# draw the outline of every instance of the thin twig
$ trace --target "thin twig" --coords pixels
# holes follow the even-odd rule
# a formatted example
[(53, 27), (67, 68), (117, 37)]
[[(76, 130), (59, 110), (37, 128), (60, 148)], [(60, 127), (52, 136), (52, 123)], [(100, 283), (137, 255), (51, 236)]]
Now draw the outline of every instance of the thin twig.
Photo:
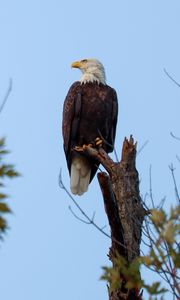
[(143, 198), (141, 195), (141, 200), (144, 207), (147, 212), (147, 215), (150, 214), (150, 210), (146, 203), (145, 204), (146, 199), (149, 195), (147, 192), (144, 197), (144, 200), (142, 200)]
[[(175, 294), (175, 292), (168, 276), (169, 274), (172, 278), (172, 273), (170, 272), (168, 267), (167, 266), (165, 261), (163, 261), (164, 265), (165, 263), (166, 269), (163, 269), (163, 267), (159, 268), (162, 270), (159, 270), (155, 265), (154, 268), (150, 267), (149, 269), (153, 271), (158, 273), (161, 278), (167, 282), (170, 286), (172, 290), (172, 293)], [(155, 249), (158, 249), (157, 248), (157, 246), (155, 242), (152, 238), (150, 233), (149, 230), (150, 229), (146, 222), (145, 223), (147, 229), (146, 233), (151, 245), (151, 248), (153, 248), (155, 253)], [(158, 256), (157, 253), (156, 255)], [(153, 247), (155, 246), (155, 248)]]
[[(156, 229), (157, 231), (157, 228), (153, 222), (152, 221), (150, 225), (147, 223), (149, 223), (147, 219), (145, 219), (145, 224), (146, 228), (145, 229), (144, 228), (145, 232), (143, 230), (144, 235), (148, 238), (151, 244), (151, 247), (155, 246), (156, 248), (156, 242), (154, 242), (158, 239), (157, 238), (154, 232), (151, 228), (151, 226), (154, 226)], [(161, 247), (163, 251), (167, 251), (166, 250), (162, 243), (160, 243), (160, 247)], [(158, 230), (158, 234), (160, 235), (160, 233)], [(146, 235), (145, 233), (146, 231)]]
[(180, 159), (178, 155), (176, 155), (176, 157), (179, 163), (180, 163)]
[(101, 227), (101, 230), (105, 229), (106, 227), (107, 229), (107, 225), (103, 225), (105, 226)]
[(163, 207), (166, 200), (166, 196), (165, 195), (163, 199), (162, 197), (162, 199), (158, 205), (156, 209), (159, 210), (161, 210)]
[[(155, 267), (156, 272), (168, 283), (171, 289), (173, 294), (178, 298), (178, 293), (177, 295), (176, 289), (179, 293), (178, 286), (177, 280), (179, 278), (176, 276), (177, 277), (174, 276), (172, 263), (169, 256), (169, 251), (165, 242), (163, 245), (160, 241), (159, 243), (155, 242), (156, 241), (156, 237), (153, 237), (152, 239), (153, 233), (150, 226), (148, 226), (147, 221), (147, 219), (145, 219), (145, 223), (146, 229), (145, 233), (144, 230), (143, 232), (148, 238), (152, 248), (154, 249), (154, 252), (158, 251), (158, 255), (157, 253), (156, 256), (160, 256), (165, 267), (164, 269), (163, 266), (160, 267), (161, 271), (159, 270)], [(166, 256), (168, 260), (169, 264), (167, 263), (165, 257), (161, 255), (161, 252), (160, 248), (162, 248), (164, 252), (165, 251), (167, 255)], [(156, 226), (155, 225), (153, 221), (152, 220), (152, 225), (154, 225), (160, 237), (160, 232)], [(173, 283), (171, 283), (171, 278), (173, 281)], [(172, 169), (173, 171), (173, 167), (171, 165)], [(159, 244), (159, 246), (156, 245)]]
[[(62, 180), (62, 169), (60, 169), (59, 178), (59, 187), (65, 191), (69, 197), (73, 202), (78, 209), (87, 220), (87, 222), (84, 220), (83, 220), (76, 215), (72, 211), (72, 209), (70, 209), (72, 214), (79, 220), (88, 225), (90, 224), (92, 225), (99, 231), (104, 235), (119, 245), (127, 249), (127, 247), (123, 244), (117, 240), (113, 238), (103, 230), (106, 227), (99, 227), (94, 221), (95, 212), (93, 215), (92, 219), (88, 216), (76, 201), (72, 196), (70, 192), (67, 189), (64, 184)], [(145, 255), (143, 251), (141, 249), (140, 252), (143, 254), (141, 255)], [(137, 253), (136, 252), (132, 250), (133, 253)]]
[[(180, 299), (178, 297), (178, 295), (175, 290), (175, 286), (171, 283), (171, 280), (172, 276), (170, 276), (170, 279), (167, 274), (167, 273), (170, 274), (167, 270), (164, 270), (161, 266), (161, 270), (162, 270), (165, 277), (166, 277), (166, 281), (169, 285), (171, 287), (172, 293), (178, 298), (176, 299)], [(164, 261), (165, 266), (167, 267), (165, 263)]]
[(179, 87), (180, 87), (180, 84), (169, 74), (165, 68), (164, 67), (164, 71), (167, 76)]
[(10, 77), (9, 84), (9, 85), (3, 100), (0, 106), (0, 112), (1, 114), (3, 109), (5, 105), (5, 103), (6, 103), (11, 91), (12, 91), (12, 80)]
[(152, 181), (151, 170), (151, 166), (150, 164), (149, 173), (150, 187), (149, 186), (150, 198), (152, 203), (152, 207), (155, 208), (153, 197), (152, 192)]
[(170, 252), (166, 241), (164, 239), (163, 244), (164, 244), (166, 249), (167, 257), (169, 263), (169, 267), (171, 272), (171, 276), (173, 273), (173, 266), (172, 265)]
[[(142, 237), (141, 239), (142, 243), (149, 248), (152, 246), (146, 242)], [(145, 236), (143, 229), (142, 230), (142, 231)]]
[(180, 141), (180, 137), (175, 136), (171, 131), (170, 134), (174, 139), (175, 139), (179, 141)]
[(146, 233), (148, 235), (146, 235), (149, 240), (151, 244), (151, 246), (152, 248), (154, 244), (155, 246), (155, 241), (157, 238), (154, 233), (151, 229), (149, 225), (148, 227), (147, 219), (145, 219)]
[(69, 207), (68, 207), (70, 211), (75, 218), (83, 223), (88, 224), (86, 225), (91, 225), (92, 223), (92, 221), (86, 221), (81, 218), (75, 214), (70, 205)]
[[(164, 274), (164, 271), (160, 271), (156, 266), (151, 266), (153, 267), (146, 265), (146, 268), (150, 270), (151, 271), (155, 272), (157, 274), (158, 272), (158, 274), (163, 280), (169, 284), (169, 279), (168, 281), (167, 276), (168, 275)], [(168, 291), (172, 294), (174, 294), (169, 288)], [(165, 277), (162, 275), (167, 275)]]
[(137, 152), (137, 156), (141, 153), (144, 148), (145, 148), (149, 141), (147, 139)]
[[(159, 270), (156, 266), (151, 266), (150, 268), (147, 266), (148, 269), (157, 273), (162, 279), (168, 283), (170, 289), (172, 289), (168, 291), (171, 292), (177, 300), (178, 299), (179, 291), (178, 278), (177, 274), (174, 274), (174, 268), (173, 263), (171, 259), (168, 246), (166, 242), (166, 241), (161, 240), (161, 234), (157, 227), (152, 220), (149, 222), (149, 217), (145, 218), (145, 229), (143, 225), (142, 230), (142, 231), (144, 235), (148, 240), (150, 244), (150, 248), (152, 248), (156, 254), (157, 257), (161, 257), (162, 264)], [(159, 243), (156, 236), (152, 230), (152, 226), (157, 229), (157, 233), (160, 238), (159, 239)], [(161, 201), (161, 203), (157, 206), (161, 208), (165, 200), (165, 196)], [(150, 179), (150, 193), (152, 199), (152, 184)], [(172, 164), (170, 168), (173, 175), (174, 175), (174, 169)], [(177, 190), (177, 184), (176, 186), (175, 176), (173, 176), (174, 183), (176, 188)], [(178, 190), (176, 192), (177, 197), (179, 197)], [(162, 255), (162, 250), (165, 254), (166, 255)], [(144, 198), (145, 200), (147, 196), (147, 193)], [(142, 240), (143, 243), (145, 244), (147, 243)], [(146, 207), (146, 205), (144, 202), (144, 206)], [(158, 253), (155, 252), (158, 251)]]
[(100, 131), (98, 129), (98, 132), (100, 136), (100, 137), (106, 145), (107, 145), (112, 148), (115, 155), (116, 161), (117, 162), (119, 162), (118, 156), (116, 151), (115, 146), (107, 142), (107, 141), (102, 135)]
[[(85, 224), (91, 224), (99, 231), (107, 237), (112, 240), (112, 237), (108, 234), (100, 227), (94, 222), (94, 214), (92, 219), (88, 216), (76, 201), (72, 196), (70, 192), (67, 189), (64, 184), (62, 180), (62, 171), (60, 168), (59, 179), (59, 184), (60, 188), (65, 190), (65, 191), (69, 197), (73, 202), (78, 209), (88, 222)], [(126, 246), (115, 239), (113, 237), (113, 241), (115, 242), (126, 249), (128, 248)], [(80, 219), (77, 215), (76, 218), (80, 220)], [(84, 219), (83, 222), (84, 223), (85, 223)]]
[[(151, 211), (150, 210), (148, 206), (147, 206), (145, 202), (147, 198), (148, 196), (149, 198), (149, 194), (147, 192), (144, 197), (142, 196), (141, 195), (141, 199), (144, 198), (142, 201), (142, 203), (147, 212)], [(164, 196), (159, 203), (155, 208), (157, 210), (158, 210), (162, 209), (164, 204), (166, 200), (166, 196)]]
[(177, 186), (175, 177), (174, 172), (175, 169), (174, 168), (172, 163), (169, 167), (171, 171), (172, 176), (174, 184), (176, 197), (178, 202), (180, 202), (180, 198)]
[[(166, 279), (163, 280), (167, 280), (165, 281), (169, 284), (170, 288), (171, 286), (172, 294), (177, 297), (178, 300), (178, 296), (174, 288), (174, 287), (171, 282), (169, 278), (166, 273), (167, 272), (163, 272), (164, 275)], [(163, 270), (162, 267), (161, 269)]]

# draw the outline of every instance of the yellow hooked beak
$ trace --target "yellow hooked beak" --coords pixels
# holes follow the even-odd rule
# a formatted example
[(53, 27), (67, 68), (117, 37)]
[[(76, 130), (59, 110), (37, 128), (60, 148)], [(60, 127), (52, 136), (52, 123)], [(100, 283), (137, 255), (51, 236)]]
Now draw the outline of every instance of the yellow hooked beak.
[(77, 62), (73, 62), (71, 65), (72, 68), (80, 68), (81, 66), (81, 61), (75, 61)]

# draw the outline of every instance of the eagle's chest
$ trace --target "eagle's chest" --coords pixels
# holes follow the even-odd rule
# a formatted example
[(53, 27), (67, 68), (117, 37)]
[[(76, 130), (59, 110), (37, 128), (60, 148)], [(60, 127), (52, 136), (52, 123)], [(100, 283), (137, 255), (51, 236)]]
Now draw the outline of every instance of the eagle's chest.
[(81, 115), (82, 119), (90, 121), (95, 120), (98, 122), (98, 120), (103, 120), (106, 116), (107, 118), (108, 108), (108, 102), (105, 95), (101, 95), (94, 93), (91, 95), (82, 95), (82, 108)]
[(111, 114), (110, 109), (111, 111), (110, 106), (111, 106), (106, 95), (102, 93), (96, 93), (96, 91), (94, 91), (94, 92), (90, 94), (86, 94), (82, 95), (81, 102), (81, 114), (78, 133), (80, 145), (82, 143), (89, 143), (94, 141), (96, 137), (100, 136), (100, 134), (105, 138), (107, 138), (107, 135), (109, 131), (109, 117)]

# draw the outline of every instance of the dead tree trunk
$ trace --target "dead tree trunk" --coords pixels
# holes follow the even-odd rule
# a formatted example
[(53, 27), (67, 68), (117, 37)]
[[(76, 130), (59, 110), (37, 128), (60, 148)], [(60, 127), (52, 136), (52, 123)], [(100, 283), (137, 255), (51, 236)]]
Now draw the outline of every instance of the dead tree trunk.
[[(136, 257), (140, 255), (140, 247), (142, 227), (142, 223), (146, 212), (142, 205), (139, 190), (139, 179), (135, 164), (136, 154), (136, 145), (131, 135), (129, 140), (125, 139), (123, 144), (121, 161), (117, 163), (113, 162), (112, 160), (102, 148), (98, 150), (93, 148), (88, 147), (84, 150), (89, 155), (95, 158), (104, 166), (108, 173), (102, 172), (97, 175), (103, 196), (105, 208), (111, 231), (112, 245), (109, 252), (109, 257), (114, 267), (116, 255), (120, 255), (124, 257), (128, 263), (131, 263)], [(134, 288), (129, 290), (125, 287), (128, 279), (123, 278), (121, 287), (116, 290), (109, 289), (109, 300), (132, 300), (141, 299), (139, 292)]]

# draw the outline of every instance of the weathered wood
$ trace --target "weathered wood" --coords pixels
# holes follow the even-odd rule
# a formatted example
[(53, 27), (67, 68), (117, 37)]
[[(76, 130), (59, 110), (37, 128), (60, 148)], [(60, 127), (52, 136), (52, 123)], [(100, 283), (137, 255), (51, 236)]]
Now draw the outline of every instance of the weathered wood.
[(115, 256), (114, 250), (116, 249), (116, 252), (124, 257), (128, 256), (127, 255), (127, 250), (124, 244), (123, 230), (119, 217), (119, 215), (117, 203), (113, 193), (111, 184), (109, 176), (104, 172), (100, 172), (102, 173), (98, 173), (98, 179), (101, 189), (103, 196), (105, 209), (108, 219), (111, 230), (112, 246), (109, 255), (111, 258)]
[(124, 241), (127, 248), (127, 257), (128, 262), (132, 262), (132, 260), (140, 254), (140, 244), (141, 240), (142, 224), (144, 217), (146, 213), (143, 207), (139, 191), (139, 178), (138, 173), (136, 169), (135, 163), (136, 153), (136, 145), (133, 140), (132, 135), (129, 140), (125, 139), (123, 144), (122, 153), (122, 157), (120, 163), (112, 170), (111, 179), (112, 188), (118, 205), (119, 211), (119, 217), (121, 221), (124, 233)]
[[(109, 253), (109, 257), (114, 266), (114, 258), (118, 255), (122, 255), (130, 264), (140, 253), (140, 247), (142, 228), (142, 223), (146, 212), (142, 204), (139, 189), (139, 176), (135, 166), (136, 154), (136, 142), (135, 144), (133, 138), (131, 135), (129, 140), (125, 138), (123, 143), (121, 160), (119, 163), (115, 163), (102, 148), (97, 149), (86, 146), (83, 151), (88, 155), (92, 156), (102, 164), (109, 174), (109, 176), (103, 172), (98, 174), (98, 178), (103, 196), (105, 208), (111, 231), (112, 245)], [(128, 290), (125, 288), (126, 280), (123, 280), (121, 287), (117, 290), (109, 293), (109, 300), (140, 300), (139, 292), (134, 289)]]

